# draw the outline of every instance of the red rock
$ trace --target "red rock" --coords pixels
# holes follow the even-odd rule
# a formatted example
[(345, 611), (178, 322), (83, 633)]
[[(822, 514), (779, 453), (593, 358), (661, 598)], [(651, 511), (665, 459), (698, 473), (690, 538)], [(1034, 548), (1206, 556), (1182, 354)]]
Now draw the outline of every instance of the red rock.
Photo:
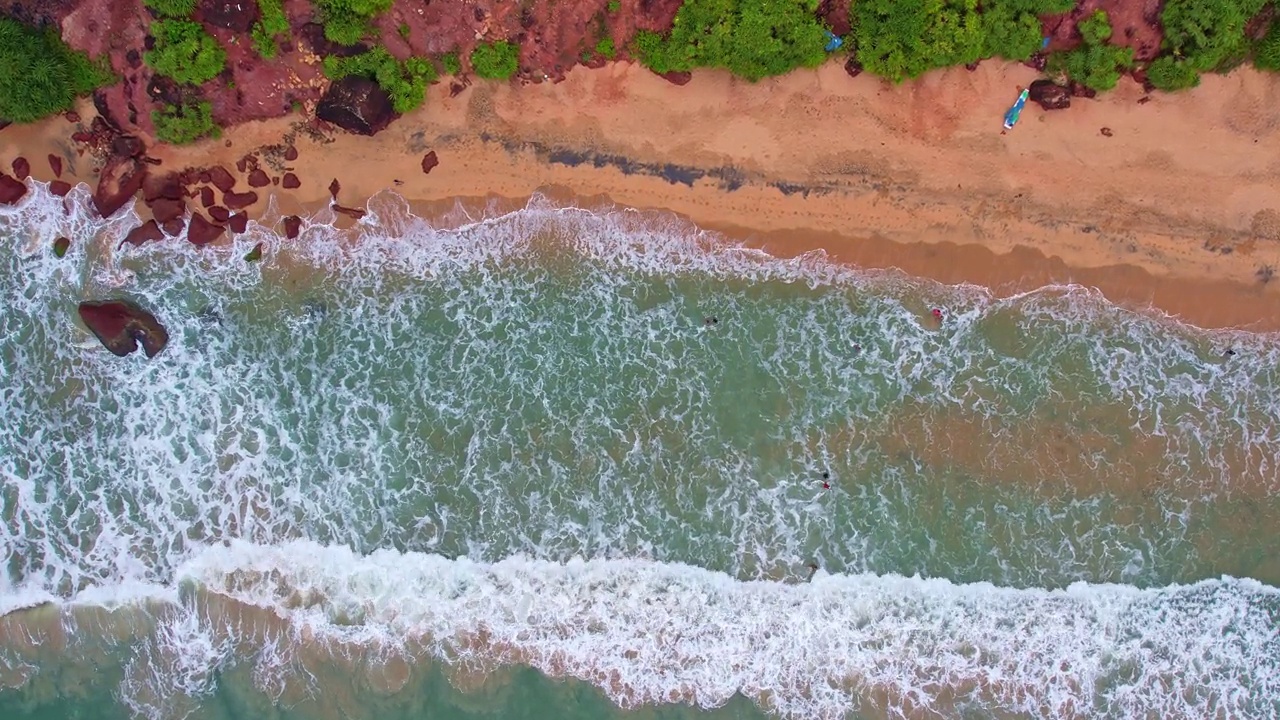
[(27, 194), (27, 187), (24, 183), (6, 174), (0, 172), (0, 205), (14, 204)]
[(136, 247), (142, 245), (147, 242), (160, 240), (164, 238), (164, 234), (154, 218), (139, 226), (132, 229), (120, 243), (120, 248), (127, 243)]
[(50, 182), (49, 189), (52, 194), (60, 197), (64, 197), (71, 191), (72, 187), (68, 182), (60, 180)]
[(147, 176), (147, 166), (131, 158), (113, 158), (102, 170), (93, 198), (94, 205), (101, 217), (106, 218), (111, 216), (132, 199), (141, 187)]
[(286, 189), (295, 189), (299, 188), (301, 184), (299, 178), (293, 173), (287, 173), (283, 176), (282, 183), (282, 187)]
[(673, 71), (665, 73), (658, 73), (658, 75), (669, 82), (678, 86), (683, 86), (690, 82), (692, 77), (691, 73), (686, 71)]
[(220, 166), (216, 166), (208, 170), (208, 181), (224, 193), (230, 192), (235, 184), (235, 178), (225, 169)]
[(270, 185), (270, 178), (267, 173), (260, 169), (255, 169), (248, 175), (248, 184), (252, 187), (256, 188), (263, 187)]
[(428, 174), (435, 167), (439, 165), (439, 161), (435, 151), (430, 151), (424, 155), (421, 165), (424, 174)]
[(201, 203), (203, 207), (208, 208), (215, 204), (215, 197), (213, 189), (210, 187), (206, 186), (200, 188), (199, 193), (200, 193)]
[(204, 183), (210, 183), (211, 179), (209, 170), (200, 170), (197, 177), (199, 182)]
[(181, 218), (185, 212), (186, 206), (182, 200), (176, 200), (165, 198), (160, 198), (149, 204), (156, 222), (164, 223), (177, 218)]
[(182, 231), (186, 224), (185, 220), (181, 218), (175, 218), (163, 223), (162, 227), (166, 234), (171, 237), (176, 237), (181, 234)]
[(222, 223), (226, 223), (230, 217), (230, 213), (226, 208), (216, 205), (208, 208), (209, 215), (215, 222)]
[(225, 193), (222, 199), (225, 206), (233, 210), (237, 210), (245, 208), (252, 205), (258, 201), (258, 195), (254, 192), (253, 191), (242, 193), (229, 192)]
[(53, 154), (48, 154), (48, 162), (51, 170), (56, 177), (60, 178), (63, 170), (63, 163), (62, 158)]
[(112, 153), (118, 156), (125, 157), (139, 157), (145, 152), (145, 146), (142, 140), (136, 136), (122, 135), (117, 135), (112, 140)]
[(246, 172), (247, 168), (248, 158), (247, 156), (239, 159), (236, 163), (237, 170), (242, 173)]
[(284, 218), (284, 223), (286, 238), (290, 240), (296, 239), (300, 233), (301, 225), (301, 219), (295, 215), (291, 215)]
[(81, 302), (78, 308), (78, 314), (88, 329), (115, 355), (123, 357), (137, 350), (139, 340), (147, 357), (151, 358), (163, 350), (168, 340), (167, 331), (151, 313), (128, 301), (116, 300), (101, 302)]
[(207, 221), (201, 213), (195, 211), (191, 217), (188, 232), (188, 241), (197, 246), (203, 246), (216, 240), (223, 234), (224, 230), (222, 226), (213, 224)]
[(296, 147), (290, 144), (285, 151), (284, 156), (284, 160), (292, 162), (298, 158), (298, 151)]
[(242, 212), (231, 215), (227, 222), (227, 227), (237, 234), (246, 232), (247, 226), (248, 218), (246, 213)]
[(343, 214), (358, 220), (364, 217), (367, 212), (363, 209), (347, 207), (334, 203), (331, 208), (336, 212)]
[(25, 158), (20, 156), (13, 161), (12, 166), (14, 174), (17, 180), (22, 181), (26, 180), (30, 175), (30, 164)]
[(389, 94), (373, 79), (358, 75), (350, 75), (330, 84), (324, 95), (316, 106), (316, 117), (353, 133), (371, 136), (386, 128), (396, 116)]
[(863, 71), (863, 66), (857, 59), (855, 54), (851, 53), (844, 66), (846, 73), (851, 77), (858, 77)]
[(53, 244), (53, 249), (56, 257), (63, 258), (70, 247), (70, 240), (65, 237), (58, 237)]
[(161, 176), (151, 175), (145, 180), (142, 190), (145, 203), (149, 204), (161, 198), (173, 200), (180, 200), (185, 197), (185, 191), (180, 174), (172, 173)]
[(340, 191), (341, 187), (337, 179), (335, 177), (328, 188), (332, 198), (336, 200), (337, 196)]
[(73, 123), (79, 123), (81, 120), (81, 116), (75, 111), (70, 110), (66, 112), (65, 111), (64, 116), (67, 121)]

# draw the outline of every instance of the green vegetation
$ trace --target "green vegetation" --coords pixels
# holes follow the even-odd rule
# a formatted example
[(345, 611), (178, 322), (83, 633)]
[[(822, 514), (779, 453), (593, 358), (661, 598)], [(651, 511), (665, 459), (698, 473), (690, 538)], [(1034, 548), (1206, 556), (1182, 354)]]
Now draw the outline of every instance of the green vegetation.
[(436, 79), (436, 72), (432, 63), (424, 58), (413, 57), (399, 63), (383, 48), (377, 47), (365, 53), (349, 57), (327, 56), (323, 62), (324, 73), (331, 79), (336, 80), (352, 75), (360, 75), (374, 79), (390, 96), (394, 110), (402, 114), (417, 108), (424, 102), (426, 86)]
[(370, 33), (370, 22), (372, 18), (385, 11), (390, 7), (392, 0), (311, 0), (319, 11), (326, 38), (330, 41), (345, 45), (355, 45)]
[(253, 27), (251, 33), (255, 49), (262, 58), (267, 59), (274, 58), (279, 50), (278, 40), (288, 35), (290, 28), (288, 19), (283, 9), (282, 0), (257, 0), (261, 13), (261, 18)]
[(151, 117), (156, 130), (156, 137), (161, 141), (174, 144), (187, 144), (207, 136), (216, 137), (220, 136), (220, 129), (213, 123), (210, 102), (200, 102), (176, 106), (170, 105), (161, 110), (153, 111)]
[(1268, 0), (1167, 0), (1160, 18), (1165, 31), (1164, 46), (1176, 58), (1185, 62), (1188, 67), (1197, 72), (1207, 72), (1217, 70), (1244, 59), (1249, 49), (1244, 30), (1248, 21), (1262, 9)]
[(935, 68), (972, 63), (982, 57), (985, 46), (982, 24), (977, 11), (977, 0), (860, 0), (853, 5), (854, 30), (857, 56), (866, 70), (898, 82)]
[(608, 60), (613, 60), (616, 56), (616, 49), (614, 41), (611, 37), (605, 37), (600, 40), (595, 47), (595, 53), (601, 56)]
[[(637, 34), (634, 47), (636, 55), (649, 67), (659, 73), (691, 70), (696, 67), (720, 67), (753, 81), (767, 76), (781, 74), (797, 67), (815, 67), (825, 59), (826, 31), (814, 16), (819, 0), (687, 0), (677, 12), (671, 32), (666, 37), (645, 30)], [(865, 0), (854, 7), (860, 7), (865, 3), (889, 2), (886, 0)]]
[(1280, 17), (1277, 17), (1271, 24), (1268, 32), (1255, 48), (1254, 65), (1260, 69), (1272, 71), (1280, 71)]
[(1147, 78), (1153, 86), (1161, 90), (1172, 92), (1197, 86), (1200, 81), (1199, 73), (1185, 62), (1170, 56), (1162, 56), (1153, 61), (1147, 69)]
[(440, 62), (446, 75), (456, 76), (460, 74), (461, 70), (461, 64), (459, 56), (456, 52), (452, 52), (444, 54), (440, 58)]
[(615, 13), (619, 12), (621, 8), (621, 4), (620, 0), (609, 0), (607, 5), (607, 9), (609, 13)]
[(161, 16), (171, 18), (184, 18), (189, 17), (194, 10), (197, 4), (197, 0), (145, 0), (145, 5)]
[(1133, 67), (1133, 48), (1123, 48), (1107, 43), (1112, 34), (1112, 28), (1105, 12), (1100, 10), (1076, 25), (1084, 38), (1084, 45), (1069, 52), (1056, 54), (1050, 58), (1049, 72), (1065, 74), (1068, 78), (1096, 91), (1106, 91), (1114, 88), (1125, 69)]
[(398, 26), (397, 31), (401, 38), (407, 42), (410, 38), (411, 32), (410, 26), (406, 23), (402, 23)]
[(0, 118), (21, 123), (30, 122), (71, 108), (76, 98), (112, 81), (113, 77), (103, 63), (94, 63), (83, 54), (71, 50), (54, 31), (31, 28), (11, 19), (0, 17)]
[(1081, 34), (1086, 45), (1097, 45), (1109, 41), (1113, 33), (1109, 18), (1106, 12), (1102, 10), (1097, 10), (1092, 15), (1078, 23), (1077, 27)]
[(519, 46), (505, 41), (498, 41), (490, 44), (480, 44), (473, 51), (470, 58), (471, 65), (476, 75), (482, 78), (504, 80), (513, 76), (518, 71), (519, 57)]
[(181, 83), (197, 85), (212, 79), (223, 70), (227, 54), (214, 38), (207, 33), (199, 23), (182, 20), (164, 20), (151, 24), (151, 30), (155, 40), (154, 49), (145, 53), (146, 61), (156, 73), (167, 76)]

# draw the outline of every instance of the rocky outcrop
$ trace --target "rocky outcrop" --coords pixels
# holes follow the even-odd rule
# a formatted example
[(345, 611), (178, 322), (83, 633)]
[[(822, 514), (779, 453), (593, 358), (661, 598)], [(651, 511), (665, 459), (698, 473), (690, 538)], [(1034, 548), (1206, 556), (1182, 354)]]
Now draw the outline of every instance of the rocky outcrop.
[(26, 158), (19, 156), (12, 163), (13, 173), (17, 180), (22, 181), (26, 180), (30, 175), (30, 166), (29, 162)]
[(52, 194), (60, 197), (64, 197), (71, 191), (72, 187), (68, 182), (60, 180), (54, 180), (49, 184), (49, 189)]
[(363, 209), (343, 206), (336, 203), (331, 206), (335, 212), (346, 215), (356, 220), (360, 220), (366, 215), (366, 211)]
[(137, 350), (140, 341), (146, 357), (151, 358), (163, 350), (168, 341), (168, 333), (155, 316), (133, 303), (125, 300), (81, 302), (78, 308), (79, 316), (89, 330), (115, 355), (123, 357)]
[(56, 258), (63, 258), (70, 248), (70, 242), (69, 238), (63, 237), (58, 237), (53, 244), (53, 250)]
[(0, 171), (0, 205), (14, 204), (27, 194), (27, 187), (24, 183)]
[(214, 166), (201, 174), (201, 179), (210, 183), (223, 193), (231, 192), (235, 184), (235, 180), (229, 171), (220, 166)]
[(301, 223), (301, 219), (295, 215), (290, 215), (283, 218), (286, 238), (290, 240), (296, 239), (300, 233)]
[(233, 232), (238, 234), (246, 232), (247, 227), (248, 217), (246, 213), (241, 212), (230, 216), (227, 222), (227, 227)]
[(182, 217), (186, 208), (185, 204), (182, 200), (178, 200), (167, 198), (158, 198), (150, 203), (151, 210), (156, 221), (162, 224), (174, 219)]
[(235, 210), (243, 209), (252, 205), (258, 201), (258, 195), (254, 192), (251, 191), (242, 193), (229, 192), (224, 194), (223, 199), (223, 204), (230, 209)]
[(100, 216), (106, 218), (111, 216), (131, 200), (141, 188), (147, 176), (147, 165), (133, 158), (112, 158), (101, 172), (98, 185), (94, 192), (93, 203)]
[(250, 187), (259, 188), (267, 186), (271, 184), (270, 178), (265, 171), (255, 168), (249, 175), (247, 180)]
[(56, 178), (60, 178), (63, 170), (63, 163), (62, 158), (54, 154), (50, 153), (47, 158), (50, 169)]
[(671, 71), (664, 73), (655, 73), (665, 80), (675, 85), (680, 86), (688, 84), (692, 78), (692, 74), (687, 71)]
[(260, 10), (255, 0), (204, 0), (200, 4), (198, 17), (210, 25), (227, 29), (240, 34), (248, 33), (260, 16)]
[(318, 118), (353, 133), (371, 136), (386, 128), (396, 116), (389, 95), (374, 80), (359, 76), (349, 76), (332, 84), (319, 103), (316, 110)]
[(281, 185), (284, 189), (298, 189), (301, 185), (299, 178), (294, 173), (290, 172), (284, 174)]
[(215, 205), (208, 208), (208, 214), (216, 223), (226, 223), (230, 216), (230, 211), (221, 206)]
[(194, 212), (191, 217), (187, 235), (188, 241), (197, 246), (203, 246), (216, 240), (224, 233), (224, 227), (208, 222), (200, 212)]
[(436, 153), (434, 150), (425, 154), (421, 164), (422, 170), (424, 174), (429, 174), (432, 169), (439, 165), (439, 161)]
[(120, 245), (129, 244), (136, 247), (144, 244), (147, 242), (160, 240), (164, 238), (164, 234), (154, 218), (139, 226), (132, 229), (123, 240)]
[(1045, 110), (1067, 109), (1071, 105), (1071, 94), (1068, 89), (1049, 80), (1040, 79), (1032, 82), (1029, 88), (1029, 99), (1038, 104)]
[(113, 154), (122, 157), (138, 157), (142, 156), (145, 150), (145, 146), (142, 140), (135, 136), (127, 135), (119, 135), (112, 139), (111, 146)]

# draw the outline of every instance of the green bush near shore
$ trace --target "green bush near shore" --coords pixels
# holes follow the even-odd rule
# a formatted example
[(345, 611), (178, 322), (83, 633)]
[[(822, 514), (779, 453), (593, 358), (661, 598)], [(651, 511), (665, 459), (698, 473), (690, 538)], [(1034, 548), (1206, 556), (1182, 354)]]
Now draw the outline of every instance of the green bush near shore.
[(815, 16), (819, 0), (687, 0), (677, 12), (671, 32), (665, 36), (647, 31), (638, 32), (634, 42), (635, 53), (645, 65), (659, 73), (689, 71), (696, 67), (719, 67), (753, 81), (768, 76), (781, 74), (798, 67), (816, 67), (828, 56), (824, 49), (827, 39), (823, 26)]
[(390, 8), (393, 0), (312, 0), (313, 5), (318, 8), (326, 39), (344, 45), (355, 45), (371, 33), (370, 20)]
[(1164, 29), (1164, 46), (1176, 59), (1184, 61), (1188, 67), (1198, 72), (1210, 72), (1247, 58), (1249, 43), (1245, 35), (1245, 26), (1265, 5), (1268, 0), (1167, 0), (1161, 15), (1161, 22)]
[(453, 76), (459, 75), (461, 71), (461, 60), (456, 52), (446, 53), (440, 57), (440, 61), (445, 74)]
[(216, 77), (225, 67), (226, 53), (216, 40), (204, 30), (199, 23), (182, 20), (162, 20), (151, 24), (151, 31), (155, 39), (154, 49), (145, 53), (146, 62), (158, 74), (167, 76), (181, 83), (197, 85)]
[(414, 110), (423, 103), (427, 86), (437, 78), (435, 68), (428, 58), (411, 57), (402, 62), (397, 61), (385, 48), (378, 47), (365, 53), (349, 57), (327, 56), (323, 62), (323, 68), (327, 77), (335, 81), (351, 75), (359, 75), (373, 78), (390, 96), (394, 111), (402, 114)]
[(976, 0), (860, 0), (853, 4), (857, 57), (865, 69), (896, 82), (918, 76), (931, 69), (975, 62), (982, 57), (986, 45)]
[(1280, 71), (1280, 17), (1277, 17), (1271, 24), (1268, 32), (1255, 48), (1254, 65), (1260, 69), (1271, 71)]
[(35, 29), (11, 19), (0, 17), (0, 119), (21, 123), (27, 123), (71, 108), (76, 98), (115, 80), (104, 63), (95, 63), (82, 53), (71, 50), (52, 29)]
[(190, 16), (198, 3), (198, 0), (145, 0), (145, 5), (153, 10), (158, 14), (164, 17), (173, 18), (186, 18)]
[(1200, 74), (1184, 61), (1170, 56), (1162, 56), (1153, 61), (1147, 69), (1147, 80), (1156, 88), (1164, 91), (1171, 92), (1192, 88), (1200, 84)]
[(519, 46), (505, 41), (498, 41), (490, 44), (480, 44), (473, 51), (470, 57), (471, 66), (476, 75), (482, 78), (503, 80), (508, 79), (517, 72), (519, 63)]
[(253, 25), (251, 33), (255, 49), (263, 59), (273, 59), (279, 51), (278, 40), (288, 35), (290, 28), (289, 22), (283, 8), (282, 0), (258, 0), (258, 5), (261, 12), (260, 20)]
[(208, 136), (216, 138), (220, 136), (220, 130), (212, 119), (210, 102), (199, 102), (178, 106), (170, 105), (152, 112), (151, 118), (155, 128), (157, 140), (173, 144), (187, 144)]
[(1077, 27), (1084, 39), (1084, 44), (1075, 50), (1051, 56), (1048, 68), (1051, 73), (1059, 73), (1095, 91), (1106, 91), (1114, 88), (1125, 69), (1133, 67), (1133, 49), (1111, 45), (1108, 41), (1112, 35), (1112, 28), (1105, 12), (1100, 10), (1078, 23)]
[(616, 56), (616, 49), (614, 41), (611, 37), (605, 37), (600, 40), (595, 47), (595, 52), (607, 60), (613, 60)]

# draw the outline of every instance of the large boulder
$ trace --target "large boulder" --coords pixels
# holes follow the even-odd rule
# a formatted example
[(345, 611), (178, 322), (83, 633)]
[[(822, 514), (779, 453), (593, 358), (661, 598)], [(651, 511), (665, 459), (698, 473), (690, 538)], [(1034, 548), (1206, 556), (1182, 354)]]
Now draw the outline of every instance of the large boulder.
[(353, 133), (372, 136), (386, 128), (396, 116), (389, 95), (374, 80), (359, 76), (349, 76), (331, 84), (329, 88), (317, 106), (317, 117)]
[(1057, 84), (1049, 80), (1042, 79), (1032, 82), (1029, 88), (1029, 98), (1038, 104), (1045, 110), (1067, 109), (1071, 103), (1071, 93), (1068, 88)]
[(164, 348), (168, 340), (168, 332), (153, 315), (135, 304), (126, 300), (81, 302), (78, 309), (79, 315), (86, 326), (113, 354), (123, 357), (137, 350), (140, 341), (147, 357), (152, 358)]
[(200, 212), (194, 212), (191, 216), (190, 223), (188, 227), (188, 241), (197, 246), (202, 246), (217, 240), (224, 233), (224, 228), (209, 222)]
[(111, 216), (132, 199), (141, 188), (147, 176), (147, 166), (134, 158), (116, 158), (111, 159), (100, 173), (98, 185), (93, 196), (93, 203), (101, 217), (106, 218)]
[(26, 184), (0, 171), (0, 205), (14, 204), (28, 193)]

